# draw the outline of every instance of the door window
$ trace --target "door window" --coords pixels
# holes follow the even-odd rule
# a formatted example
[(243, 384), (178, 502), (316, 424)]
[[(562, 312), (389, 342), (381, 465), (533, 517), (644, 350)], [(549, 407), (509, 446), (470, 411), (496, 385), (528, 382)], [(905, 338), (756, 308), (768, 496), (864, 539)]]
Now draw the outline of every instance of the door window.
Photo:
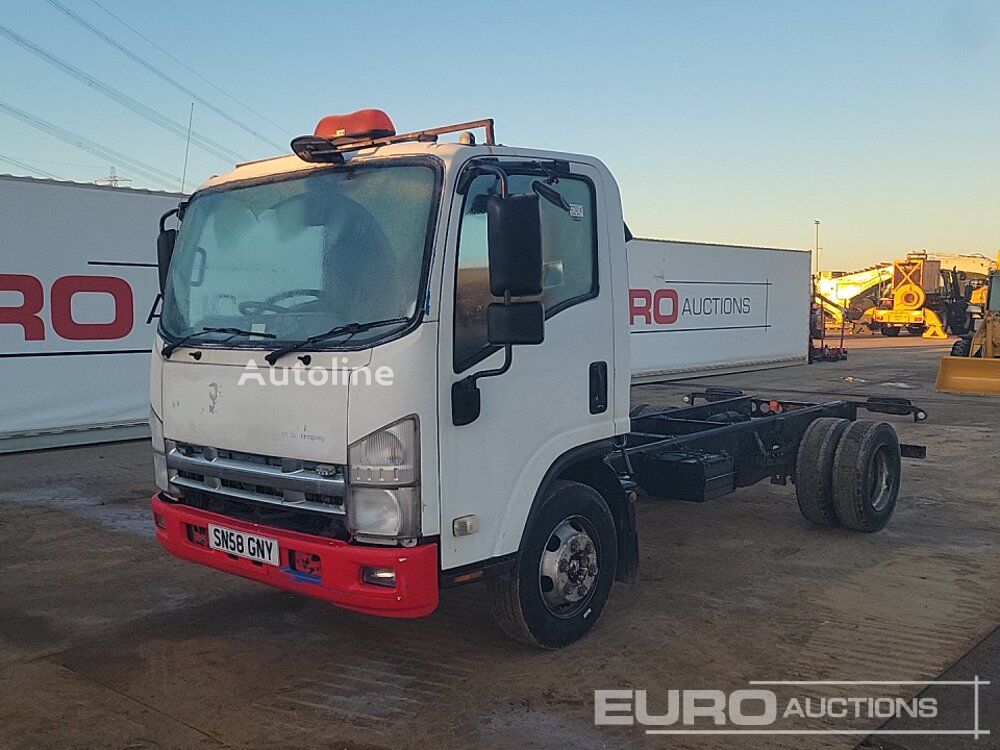
[[(543, 198), (540, 202), (543, 257), (543, 292), (541, 296), (547, 318), (575, 304), (597, 296), (596, 219), (594, 209), (594, 191), (591, 182), (582, 178), (561, 176), (550, 186), (561, 194), (571, 208), (568, 212)], [(488, 173), (475, 178), (467, 191), (462, 208), (456, 277), (454, 336), (454, 368), (456, 373), (467, 369), (496, 349), (487, 343), (486, 310), (489, 303), (502, 301), (489, 292), (486, 199), (490, 195), (499, 193), (499, 179)], [(508, 179), (510, 193), (531, 193), (533, 181), (546, 179), (537, 175), (515, 174)]]

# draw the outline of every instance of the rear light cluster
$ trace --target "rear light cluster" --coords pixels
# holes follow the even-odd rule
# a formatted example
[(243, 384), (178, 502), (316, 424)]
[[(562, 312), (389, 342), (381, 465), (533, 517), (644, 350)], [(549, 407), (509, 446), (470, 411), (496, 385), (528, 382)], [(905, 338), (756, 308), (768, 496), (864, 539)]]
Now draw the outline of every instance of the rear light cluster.
[(208, 547), (208, 533), (206, 527), (187, 524), (187, 535), (190, 542), (199, 546)]

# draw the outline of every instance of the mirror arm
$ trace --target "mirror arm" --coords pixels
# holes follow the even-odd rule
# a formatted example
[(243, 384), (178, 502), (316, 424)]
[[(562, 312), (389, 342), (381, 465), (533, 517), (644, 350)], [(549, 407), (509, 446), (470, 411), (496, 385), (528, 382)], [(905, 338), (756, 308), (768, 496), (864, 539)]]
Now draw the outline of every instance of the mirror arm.
[[(472, 374), (463, 379), (463, 382), (468, 381), (468, 387), (475, 387), (477, 381), (482, 378), (500, 376), (506, 373), (510, 368), (512, 364), (512, 345), (508, 344), (504, 346), (504, 361), (501, 367), (482, 371)], [(504, 295), (504, 306), (510, 306), (511, 302), (511, 294), (507, 290)]]
[[(507, 343), (504, 347), (504, 361), (500, 367), (471, 374), (458, 381), (454, 382), (452, 386), (452, 421), (455, 426), (463, 426), (477, 420), (480, 412), (480, 403), (481, 397), (477, 381), (483, 378), (502, 376), (512, 367), (512, 345)], [(508, 290), (504, 295), (504, 305), (511, 305), (511, 296)]]
[(469, 387), (474, 387), (479, 379), (483, 378), (500, 376), (506, 373), (510, 368), (512, 364), (512, 345), (508, 344), (504, 346), (504, 361), (501, 367), (482, 371), (470, 375), (462, 380), (468, 381)]
[(507, 172), (497, 165), (478, 162), (473, 162), (474, 168), (480, 172), (494, 174), (500, 181), (501, 192), (500, 194), (502, 198), (507, 198), (509, 194), (508, 183), (508, 176)]
[(161, 216), (159, 222), (159, 230), (162, 234), (166, 229), (165, 224), (167, 219), (175, 215), (179, 215), (180, 210), (180, 206), (179, 206), (168, 211)]

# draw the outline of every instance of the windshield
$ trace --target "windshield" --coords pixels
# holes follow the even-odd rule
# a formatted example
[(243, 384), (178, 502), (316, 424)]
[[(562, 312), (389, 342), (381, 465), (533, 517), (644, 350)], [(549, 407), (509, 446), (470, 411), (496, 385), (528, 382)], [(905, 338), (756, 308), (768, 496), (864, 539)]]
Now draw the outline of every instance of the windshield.
[[(175, 340), (209, 328), (237, 328), (251, 333), (273, 335), (274, 339), (227, 334), (226, 346), (274, 347), (275, 343), (299, 341), (342, 325), (399, 318), (413, 320), (418, 311), (438, 185), (438, 172), (426, 163), (340, 167), (286, 179), (208, 192), (195, 196), (187, 207), (170, 267), (161, 316), (161, 329), (166, 338)], [(408, 322), (375, 328), (352, 337), (348, 348), (359, 348), (399, 332)], [(198, 340), (208, 342), (219, 340), (209, 333)]]

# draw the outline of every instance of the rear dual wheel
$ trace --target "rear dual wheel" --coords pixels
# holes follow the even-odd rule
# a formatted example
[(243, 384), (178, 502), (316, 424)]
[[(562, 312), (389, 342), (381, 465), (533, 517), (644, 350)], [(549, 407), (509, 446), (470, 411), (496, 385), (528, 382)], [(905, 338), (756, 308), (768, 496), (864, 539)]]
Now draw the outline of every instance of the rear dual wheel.
[(814, 421), (807, 429), (800, 444), (796, 468), (796, 497), (802, 515), (814, 524), (825, 526), (841, 525), (854, 530), (873, 532), (882, 529), (890, 520), (898, 498), (901, 470), (900, 450), (897, 435), (890, 424), (865, 420), (853, 422), (844, 419), (821, 418)]
[(896, 337), (899, 335), (900, 331), (899, 327), (887, 326), (883, 326), (881, 329), (881, 335), (889, 337)]
[(834, 505), (837, 516), (843, 526), (855, 530), (873, 532), (885, 527), (893, 514), (899, 494), (901, 471), (901, 456), (898, 438), (892, 426), (883, 422), (860, 420), (850, 425), (841, 438), (835, 454), (833, 471)]

